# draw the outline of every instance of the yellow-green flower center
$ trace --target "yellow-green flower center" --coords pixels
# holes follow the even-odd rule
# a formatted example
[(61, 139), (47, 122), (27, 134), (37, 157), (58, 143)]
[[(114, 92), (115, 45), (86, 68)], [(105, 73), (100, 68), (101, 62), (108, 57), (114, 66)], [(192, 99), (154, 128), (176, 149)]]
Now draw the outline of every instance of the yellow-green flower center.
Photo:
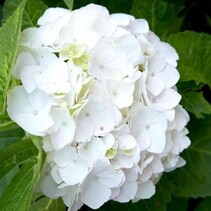
[(108, 151), (107, 149), (106, 156), (107, 158), (111, 159), (115, 157), (117, 153), (117, 150), (112, 148), (111, 147)]
[(81, 44), (72, 43), (64, 45), (59, 54), (60, 58), (67, 60), (77, 66), (83, 69), (83, 70), (87, 70), (89, 68), (91, 60), (91, 56), (90, 55), (86, 50), (86, 46)]

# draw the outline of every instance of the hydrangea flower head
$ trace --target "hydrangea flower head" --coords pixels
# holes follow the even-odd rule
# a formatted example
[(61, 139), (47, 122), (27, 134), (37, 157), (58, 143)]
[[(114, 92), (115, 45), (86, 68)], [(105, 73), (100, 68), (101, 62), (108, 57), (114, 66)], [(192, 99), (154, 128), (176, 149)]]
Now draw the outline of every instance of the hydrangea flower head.
[(159, 39), (149, 28), (148, 22), (143, 19), (135, 19), (132, 15), (122, 14), (110, 14), (106, 8), (95, 4), (91, 4), (73, 11), (61, 8), (48, 8), (38, 22), (38, 27), (27, 28), (22, 32), (19, 44), (19, 53), (13, 69), (13, 77), (20, 82), (19, 86), (13, 87), (8, 94), (8, 105), (7, 110), (11, 119), (18, 124), (28, 133), (42, 138), (43, 149), (47, 155), (46, 162), (42, 176), (39, 182), (40, 190), (47, 196), (55, 199), (61, 197), (70, 210), (77, 210), (84, 204), (95, 210), (109, 200), (113, 200), (121, 202), (136, 201), (149, 198), (155, 194), (155, 186), (162, 174), (173, 170), (184, 165), (185, 161), (180, 157), (180, 153), (190, 145), (190, 141), (187, 135), (188, 131), (185, 127), (189, 119), (187, 112), (179, 104), (181, 97), (176, 88), (179, 77), (177, 66), (178, 55), (173, 47)]

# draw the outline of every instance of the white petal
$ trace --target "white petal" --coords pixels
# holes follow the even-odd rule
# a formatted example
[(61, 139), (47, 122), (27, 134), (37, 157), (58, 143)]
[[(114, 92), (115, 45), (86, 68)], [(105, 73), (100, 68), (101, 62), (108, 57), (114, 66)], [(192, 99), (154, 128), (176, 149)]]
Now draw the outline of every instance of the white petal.
[(127, 169), (132, 168), (134, 164), (133, 159), (133, 157), (131, 156), (127, 156), (123, 154), (117, 154), (115, 157), (113, 162), (111, 163), (113, 164), (115, 168), (120, 169)]
[(54, 43), (57, 39), (59, 35), (60, 29), (66, 25), (69, 19), (71, 14), (67, 9), (59, 8), (50, 8), (45, 11), (44, 15), (40, 17), (38, 21), (38, 25), (40, 25), (39, 30), (39, 35), (41, 39), (43, 44), (49, 46), (49, 45), (53, 45)]
[(124, 171), (126, 178), (127, 181), (136, 181), (138, 178), (138, 174), (140, 167), (138, 165), (134, 165), (133, 167), (129, 169), (125, 169)]
[(109, 94), (111, 100), (119, 109), (123, 108), (128, 107), (133, 104), (133, 98), (134, 84), (132, 83), (125, 83), (117, 82), (113, 80), (108, 80), (106, 86), (107, 84), (107, 90)]
[(19, 41), (20, 46), (24, 49), (26, 48), (28, 51), (28, 48), (33, 49), (42, 48), (42, 42), (39, 35), (39, 29), (36, 27), (30, 27), (22, 31)]
[(183, 134), (183, 131), (179, 131), (173, 130), (175, 131), (172, 131), (171, 135), (172, 135), (171, 139), (173, 143), (173, 146), (171, 152), (174, 154), (178, 154), (180, 153), (189, 146), (191, 142), (190, 143), (190, 139), (185, 135), (187, 134)]
[(50, 8), (46, 10), (45, 11), (43, 15), (38, 19), (38, 25), (42, 25), (48, 23), (53, 23), (58, 19), (63, 20), (61, 19), (69, 18), (70, 12), (68, 9), (65, 9), (57, 7), (58, 8)]
[[(43, 136), (45, 131), (50, 127), (52, 126), (53, 122), (53, 120), (50, 114), (51, 105), (51, 101), (48, 96), (47, 96), (43, 93), (38, 91), (34, 91), (31, 95), (27, 95), (27, 94), (22, 86), (21, 86), (13, 88), (11, 91), (8, 92), (7, 105), (8, 105), (7, 110), (10, 117), (13, 121), (20, 125), (23, 129), (32, 134), (35, 135)], [(43, 106), (38, 107), (37, 104), (41, 104)]]
[(46, 46), (50, 46), (54, 44), (54, 43), (57, 39), (59, 35), (59, 32), (57, 27), (52, 24), (46, 23), (48, 24), (45, 24), (39, 27), (38, 31), (38, 35), (40, 38), (42, 43)]
[(134, 66), (138, 66), (136, 65), (140, 64), (144, 62), (144, 57), (143, 57), (141, 48), (138, 41), (135, 36), (131, 34), (126, 34), (128, 35), (122, 36), (118, 39), (115, 42), (118, 48), (125, 52), (128, 59), (133, 65)]
[(80, 160), (76, 158), (76, 159), (71, 162), (67, 167), (61, 168), (59, 170), (60, 175), (64, 182), (68, 184), (69, 185), (74, 185), (79, 183), (83, 181), (85, 178), (88, 172), (88, 168), (85, 164), (85, 163)]
[(99, 159), (105, 157), (106, 149), (106, 148), (101, 139), (93, 137), (89, 142), (85, 144), (81, 147), (79, 148), (78, 153), (87, 160), (88, 163), (90, 167)]
[(165, 113), (168, 120), (169, 121), (173, 121), (175, 118), (175, 110), (173, 109), (169, 110), (168, 109)]
[(93, 209), (96, 209), (103, 205), (104, 203), (108, 201), (111, 195), (111, 190), (100, 182), (99, 180), (92, 180), (85, 186), (81, 194), (81, 200), (88, 206)]
[(47, 197), (55, 199), (59, 197), (56, 193), (57, 193), (57, 189), (58, 185), (53, 179), (50, 173), (50, 166), (47, 165), (44, 170), (38, 183), (38, 186), (41, 192), (47, 196)]
[(165, 130), (163, 130), (163, 126), (160, 127), (159, 125), (151, 125), (149, 129), (150, 137), (150, 145), (148, 149), (147, 150), (147, 151), (155, 153), (162, 153), (164, 149), (166, 142), (166, 137)]
[(68, 74), (68, 69), (65, 63), (57, 59), (48, 64), (46, 68), (42, 70), (39, 74), (36, 74), (36, 83), (38, 88), (39, 88), (48, 94), (57, 93), (65, 93), (70, 91), (70, 86), (68, 82), (69, 75)]
[(79, 28), (84, 29), (89, 28), (95, 31), (102, 36), (106, 36), (110, 33), (111, 27), (112, 29), (108, 11), (106, 8), (99, 5), (94, 4), (90, 4), (86, 6), (81, 8), (80, 10), (75, 10), (73, 13), (73, 15), (70, 20), (69, 23), (71, 27)]
[(71, 143), (73, 140), (73, 139), (75, 132), (75, 122), (72, 116), (70, 116), (68, 109), (62, 108), (64, 109), (58, 108), (54, 108), (52, 112), (52, 115), (54, 119), (55, 123), (52, 127), (51, 130), (51, 141), (53, 146), (56, 150), (60, 149), (66, 145)]
[(43, 146), (42, 146), (45, 152), (50, 152), (54, 150), (54, 147), (52, 145), (51, 140), (49, 135), (45, 136), (44, 136), (42, 140), (43, 144)]
[(78, 116), (76, 119), (76, 130), (74, 140), (78, 142), (82, 142), (86, 141), (91, 138), (91, 137), (94, 133), (95, 128), (93, 123), (88, 116), (86, 117), (82, 116)]
[(100, 175), (101, 178), (100, 179), (101, 182), (108, 187), (113, 188), (118, 187), (124, 180), (124, 175), (122, 171), (120, 171), (116, 170), (111, 167), (108, 167), (108, 169), (103, 171)]
[(20, 75), (21, 80), (25, 89), (28, 92), (26, 93), (30, 93), (32, 92), (37, 88), (35, 80), (34, 75), (36, 72), (41, 72), (39, 71), (43, 68), (35, 65), (29, 65), (25, 67), (24, 67), (21, 72)]
[(104, 145), (105, 143), (106, 149), (108, 149), (112, 148), (112, 147), (114, 144), (115, 140), (114, 136), (110, 133), (109, 133), (105, 135), (102, 140), (103, 140)]
[[(29, 101), (33, 108), (39, 111), (40, 110), (44, 110), (50, 106), (52, 106), (56, 104), (53, 100), (52, 97), (46, 94), (40, 90), (36, 89), (38, 90), (36, 90), (28, 95)], [(49, 112), (50, 114), (50, 111)]]
[(52, 110), (52, 114), (55, 122), (51, 129), (52, 133), (58, 131), (59, 129), (59, 128), (63, 127), (67, 127), (72, 130), (73, 134), (74, 133), (75, 127), (74, 119), (73, 118), (70, 114), (68, 109), (66, 108), (55, 108)]
[(180, 131), (181, 130), (185, 127), (187, 123), (190, 119), (190, 118), (187, 112), (184, 108), (181, 107), (183, 106), (178, 105), (175, 109), (176, 113), (175, 117), (176, 127), (175, 129)]
[(147, 33), (149, 31), (149, 27), (148, 22), (144, 19), (138, 19), (134, 20), (132, 23), (131, 21), (130, 27), (131, 31), (135, 34), (137, 35)]
[(134, 16), (122, 13), (114, 13), (116, 14), (112, 14), (110, 15), (111, 21), (117, 25), (125, 26), (129, 24), (130, 22), (135, 20)]
[(165, 58), (164, 58), (160, 55), (157, 53), (156, 53), (152, 56), (151, 56), (149, 60), (147, 65), (149, 73), (156, 73), (160, 72), (165, 68), (166, 64)]
[(163, 90), (165, 87), (165, 86), (162, 80), (155, 76), (151, 76), (148, 78), (147, 89), (155, 96), (159, 95)]
[(122, 51), (117, 48), (114, 43), (109, 40), (105, 39), (102, 39), (97, 45), (93, 52), (93, 58), (89, 72), (90, 74), (99, 80), (104, 81), (108, 79), (120, 80), (126, 77), (135, 71), (131, 63), (129, 63), (126, 54)]
[(179, 168), (185, 165), (186, 163), (186, 162), (183, 158), (179, 156), (179, 161), (177, 163), (176, 167)]
[(48, 197), (51, 198), (55, 199), (59, 197), (54, 195), (56, 194), (55, 193), (57, 189), (57, 185), (51, 176), (46, 176), (41, 180), (40, 184), (41, 192)]
[[(163, 149), (163, 141), (165, 144), (165, 131), (167, 128), (167, 121), (164, 113), (159, 112), (154, 110), (155, 109), (143, 107), (132, 117), (129, 123), (130, 125), (131, 130), (131, 134), (135, 137), (139, 145), (140, 149), (140, 150), (144, 150), (151, 145), (150, 149), (155, 150), (156, 146), (155, 147), (153, 146), (157, 144), (159, 145), (159, 151), (162, 147)], [(157, 142), (156, 136), (157, 134), (155, 133), (158, 132), (158, 136), (160, 141)], [(153, 130), (156, 131), (154, 134)], [(159, 143), (161, 144), (160, 146)]]
[(141, 130), (140, 132), (139, 130), (133, 131), (133, 128), (131, 128), (131, 132), (133, 136), (134, 136), (138, 143), (141, 151), (146, 150), (150, 145), (150, 135), (148, 131), (144, 128), (141, 129), (140, 127), (140, 131)]
[(136, 147), (137, 143), (134, 137), (130, 135), (123, 135), (119, 137), (118, 138), (119, 147), (122, 149), (132, 149)]
[(152, 169), (150, 166), (147, 166), (147, 167), (143, 169), (143, 172), (142, 170), (140, 177), (139, 175), (139, 179), (141, 182), (145, 182), (149, 181), (152, 176), (152, 172), (153, 174)]
[[(111, 108), (106, 106), (95, 97), (91, 96), (88, 100), (87, 102), (84, 106), (80, 111), (76, 118), (77, 128), (76, 134), (76, 138), (81, 137), (81, 136), (85, 138), (90, 138), (92, 134), (93, 135), (100, 136), (114, 129), (116, 125), (116, 121), (115, 117), (111, 111), (110, 112), (110, 108), (112, 111), (112, 106)], [(84, 133), (88, 137), (84, 137), (84, 135), (79, 133)]]
[(59, 171), (59, 167), (55, 165), (52, 169), (51, 172), (52, 177), (57, 184), (61, 184), (63, 181), (61, 177), (60, 176)]
[(175, 68), (177, 65), (177, 61), (179, 58), (177, 53), (175, 49), (169, 44), (164, 42), (160, 42), (157, 47), (161, 53), (168, 63), (174, 66)]
[(32, 55), (28, 52), (21, 52), (18, 56), (18, 57), (15, 64), (13, 68), (13, 72), (12, 72), (14, 77), (17, 77), (15, 78), (20, 79), (20, 74), (22, 70), (25, 66), (32, 65), (36, 64), (35, 63), (35, 61)]
[(69, 163), (73, 160), (75, 156), (77, 156), (74, 148), (72, 147), (67, 146), (59, 150), (53, 152), (53, 159), (56, 164), (60, 167), (64, 167), (68, 166)]
[(157, 76), (163, 80), (165, 85), (165, 88), (169, 88), (175, 85), (178, 81), (180, 76), (179, 73), (176, 68), (171, 65), (167, 64), (163, 71), (162, 71), (158, 73), (157, 72)]
[(133, 199), (136, 194), (138, 187), (138, 185), (136, 181), (134, 182), (125, 182), (121, 187), (119, 195), (115, 198), (112, 200), (117, 201), (123, 203), (129, 202), (132, 198)]
[(75, 200), (76, 202), (76, 198), (78, 187), (78, 185), (73, 185), (75, 186), (69, 186), (68, 190), (66, 194), (62, 196), (63, 202), (64, 202), (66, 206), (71, 207), (72, 207), (72, 206), (74, 202)]
[(80, 200), (81, 199), (76, 197), (75, 201), (74, 199), (72, 206), (71, 204), (71, 207), (68, 208), (67, 211), (77, 211), (81, 209), (81, 207), (85, 204)]
[(103, 161), (99, 160), (96, 164), (93, 170), (93, 174), (98, 176), (102, 184), (103, 184), (110, 188), (115, 188), (120, 186), (118, 185), (121, 185), (125, 178), (124, 174), (123, 172), (119, 170), (115, 170), (110, 164)]
[[(149, 42), (145, 36), (140, 34), (137, 38), (140, 44), (142, 51), (143, 54), (148, 56), (152, 56), (154, 53), (155, 49), (152, 43)], [(149, 58), (148, 62), (150, 60)]]
[(157, 106), (162, 109), (171, 109), (177, 106), (179, 103), (181, 99), (181, 95), (177, 92), (172, 89), (166, 89), (168, 90), (164, 90), (160, 95), (156, 97), (156, 103), (155, 101), (156, 106)]
[(138, 190), (136, 194), (136, 196), (134, 200), (135, 201), (137, 201), (141, 199), (148, 199), (152, 197), (155, 193), (155, 186), (151, 181), (147, 181), (149, 182), (143, 183), (138, 185)]
[(73, 139), (74, 131), (72, 131), (69, 127), (63, 126), (65, 127), (61, 127), (56, 133), (51, 134), (51, 140), (52, 146), (53, 146), (55, 150), (59, 150), (60, 149), (68, 144), (70, 144), (71, 143)]
[(155, 157), (154, 157), (153, 161), (150, 163), (150, 167), (152, 168), (153, 173), (158, 174), (163, 172), (164, 170), (163, 164), (162, 164), (161, 160)]

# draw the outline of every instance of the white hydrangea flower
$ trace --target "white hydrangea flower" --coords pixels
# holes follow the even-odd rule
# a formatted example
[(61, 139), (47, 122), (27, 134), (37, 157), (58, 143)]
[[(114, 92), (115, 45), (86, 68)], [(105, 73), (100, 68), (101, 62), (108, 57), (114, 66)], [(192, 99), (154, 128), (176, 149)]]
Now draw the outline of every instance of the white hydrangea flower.
[(82, 109), (81, 109), (76, 117), (76, 121), (77, 127), (75, 136), (75, 140), (80, 142), (87, 141), (92, 135), (97, 136), (102, 136), (107, 133), (114, 129), (117, 124), (119, 123), (112, 111), (113, 108), (108, 105), (108, 106), (93, 96), (91, 96), (87, 101)]
[(52, 116), (50, 112), (52, 107), (54, 103), (51, 97), (47, 95), (41, 91), (37, 90), (33, 92), (29, 95), (27, 93), (24, 89), (23, 86), (19, 86), (12, 89), (12, 90), (8, 92), (7, 105), (8, 103), (7, 111), (13, 121), (18, 123), (21, 127), (29, 133), (39, 136), (43, 136), (46, 132), (53, 124), (54, 122)]
[(72, 116), (69, 115), (69, 113), (68, 109), (64, 108), (54, 108), (52, 111), (52, 115), (54, 119), (54, 125), (48, 130), (52, 131), (50, 135), (50, 137), (51, 143), (54, 149), (54, 150), (58, 150), (62, 148), (68, 144), (72, 144), (71, 143), (73, 140), (75, 133), (75, 122)]
[(118, 81), (121, 80), (126, 77), (134, 71), (132, 64), (127, 60), (126, 54), (122, 51), (120, 51), (114, 43), (109, 40), (103, 39), (99, 41), (93, 51), (93, 58), (89, 72), (92, 75), (97, 79), (103, 82), (104, 82), (109, 79), (113, 79)]
[(165, 117), (164, 113), (156, 111), (153, 109), (149, 107), (143, 107), (131, 118), (130, 123), (131, 132), (132, 134), (136, 139), (140, 147), (141, 151), (146, 150), (149, 152), (156, 153), (161, 153), (163, 150), (165, 146), (166, 142), (166, 135), (165, 135), (167, 127), (167, 120)]
[(48, 197), (51, 198), (56, 199), (61, 196), (66, 195), (67, 191), (67, 187), (63, 187), (58, 185), (53, 178), (51, 172), (52, 170), (50, 165), (48, 164), (47, 164), (44, 169), (42, 173), (41, 178), (39, 182), (39, 186), (38, 186), (43, 193)]
[(82, 185), (82, 191), (80, 197), (81, 201), (82, 201), (87, 205), (92, 208), (95, 209), (99, 208), (100, 206), (110, 199), (112, 193), (111, 189), (114, 188), (119, 187), (125, 179), (124, 174), (123, 172), (119, 170), (115, 170), (111, 165), (106, 162), (100, 161), (98, 161)]
[(41, 192), (48, 197), (55, 199), (61, 197), (70, 211), (77, 211), (85, 204), (93, 209), (97, 209), (110, 199), (121, 202), (136, 201), (149, 198), (155, 194), (155, 186), (164, 172), (168, 172), (185, 165), (185, 160), (179, 156), (190, 144), (186, 127), (189, 120), (189, 114), (179, 104), (181, 97), (177, 91), (176, 84), (179, 79), (179, 74), (176, 68), (178, 56), (174, 48), (167, 43), (161, 41), (159, 37), (150, 31), (148, 22), (143, 19), (139, 19), (127, 14), (110, 14), (106, 8), (95, 4), (91, 4), (73, 11), (61, 8), (48, 8), (38, 20), (38, 27), (32, 27), (24, 30), (21, 34), (19, 42), (18, 56), (12, 71), (13, 76), (19, 85), (9, 90), (7, 98), (7, 110), (10, 118), (30, 134), (42, 137), (42, 146), (47, 155), (45, 166), (38, 185)]
[(155, 186), (153, 182), (149, 180), (150, 181), (148, 181), (144, 183), (140, 183), (138, 186), (138, 190), (134, 199), (133, 198), (133, 202), (136, 202), (140, 200), (141, 199), (148, 199), (152, 197), (155, 193)]
[(41, 41), (44, 46), (53, 46), (56, 42), (59, 36), (60, 31), (67, 23), (71, 17), (69, 10), (61, 8), (50, 8), (46, 10), (42, 17), (40, 17), (37, 23), (40, 26), (38, 30), (38, 35)]
[[(51, 156), (52, 162), (54, 162), (57, 166), (57, 173), (66, 184), (70, 185), (74, 185), (79, 183), (83, 181), (83, 179), (87, 176), (88, 172), (88, 165), (84, 158), (77, 153), (75, 148), (70, 146), (66, 146), (61, 149), (53, 152), (52, 152)], [(74, 173), (74, 174), (72, 173), (73, 171)]]
[(92, 167), (98, 160), (103, 159), (104, 159), (106, 152), (106, 147), (102, 140), (99, 138), (94, 137), (88, 142), (83, 143), (77, 148), (79, 148), (78, 151), (79, 155), (80, 155), (86, 159), (89, 166), (90, 167)]
[(125, 175), (125, 181), (121, 186), (119, 189), (119, 193), (113, 200), (124, 203), (127, 202), (128, 202), (134, 198), (137, 192), (138, 188), (138, 183), (137, 183), (139, 167), (136, 165), (133, 166), (133, 167), (129, 169), (125, 169), (124, 171)]

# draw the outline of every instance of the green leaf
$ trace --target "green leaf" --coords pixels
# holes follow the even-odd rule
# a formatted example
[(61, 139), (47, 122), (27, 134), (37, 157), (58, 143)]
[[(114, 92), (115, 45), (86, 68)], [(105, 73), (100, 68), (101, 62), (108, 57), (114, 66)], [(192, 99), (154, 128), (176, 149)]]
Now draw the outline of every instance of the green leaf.
[(12, 15), (17, 8), (20, 4), (22, 1), (23, 0), (11, 0), (13, 1), (9, 0), (5, 0), (3, 8), (3, 16), (4, 20), (5, 20)]
[[(27, 0), (27, 1), (23, 14), (22, 30), (28, 27), (32, 27), (37, 26), (37, 20), (38, 20), (40, 16), (42, 16), (47, 7), (41, 0)], [(4, 5), (4, 11), (3, 9), (4, 19), (5, 19), (11, 15), (17, 7), (20, 4), (21, 0), (12, 0), (14, 1), (7, 0)]]
[(14, 178), (0, 199), (0, 203), (1, 211), (9, 211), (7, 210), (17, 211), (28, 210), (29, 208), (32, 194), (40, 173), (41, 163), (42, 162), (41, 157), (36, 158), (38, 159), (32, 159), (23, 164), (23, 165), (20, 170), (20, 171)]
[(79, 8), (87, 5), (91, 3), (97, 4), (98, 1), (96, 0), (85, 0), (87, 1), (81, 0), (75, 0), (74, 3), (73, 7), (74, 9), (78, 9)]
[(1, 26), (3, 15), (3, 8), (1, 4), (0, 6), (0, 26)]
[[(2, 154), (5, 150), (2, 150), (10, 146), (14, 143), (18, 141), (22, 140), (25, 135), (24, 131), (14, 123), (10, 121), (6, 118), (6, 121), (5, 120), (4, 121), (5, 117), (0, 117), (0, 156), (1, 158)], [(8, 170), (2, 179), (1, 177), (0, 179), (0, 197), (4, 191), (18, 171), (19, 171), (17, 166), (11, 170)], [(3, 171), (0, 171), (0, 175), (2, 172)]]
[(198, 120), (191, 115), (191, 121), (188, 128), (190, 132), (189, 136), (192, 142), (190, 147), (183, 153), (182, 157), (184, 157), (187, 162), (185, 166), (173, 172), (169, 173), (166, 183), (173, 192), (175, 196), (180, 197), (194, 197), (192, 198), (211, 196), (211, 147), (211, 120), (210, 116), (206, 116), (206, 118)]
[(196, 84), (194, 80), (190, 80), (192, 81), (179, 81), (177, 84), (177, 86), (178, 92), (184, 94), (182, 93), (191, 92), (199, 91), (203, 88), (204, 84), (203, 83), (197, 84)]
[(175, 3), (174, 1), (160, 0), (145, 0), (139, 1), (141, 0), (134, 0), (131, 11), (131, 14), (135, 16), (137, 18), (143, 18), (147, 20), (150, 26), (150, 29), (161, 37), (164, 37), (171, 32), (176, 32), (178, 31), (181, 24), (181, 20), (178, 19), (177, 15), (180, 9), (182, 4), (179, 2), (179, 4)]
[(204, 118), (204, 115), (202, 114), (211, 114), (211, 105), (207, 102), (203, 96), (202, 92), (189, 92), (182, 94), (182, 99), (181, 103), (184, 107), (187, 110), (192, 113), (198, 118)]
[(195, 211), (210, 211), (211, 209), (211, 197), (208, 197), (204, 199), (197, 207)]
[(177, 85), (178, 92), (182, 95), (182, 98), (181, 103), (185, 109), (195, 115), (195, 117), (199, 118), (203, 118), (204, 116), (204, 114), (211, 114), (211, 106), (206, 99), (209, 99), (203, 96), (204, 92), (203, 91), (204, 87), (203, 83), (198, 84), (194, 83), (196, 82), (192, 80), (190, 81), (185, 81), (181, 82), (181, 80)]
[[(28, 210), (30, 205), (32, 194), (34, 190), (35, 186), (40, 175), (44, 160), (43, 159), (43, 153), (41, 149), (37, 149), (37, 154), (31, 157), (30, 159), (26, 158), (25, 162), (21, 165), (19, 173), (13, 178), (11, 182), (8, 186), (3, 194), (0, 199), (0, 210), (3, 211), (13, 210), (12, 211)], [(30, 152), (34, 153), (34, 149)], [(20, 161), (22, 161), (22, 158), (20, 158)], [(27, 151), (28, 157), (29, 155)], [(17, 151), (19, 150), (18, 148)]]
[(51, 210), (56, 211), (65, 211), (66, 209), (66, 205), (65, 207), (64, 203), (61, 198), (56, 200), (47, 198), (48, 197), (43, 196), (39, 194), (38, 193), (36, 198), (35, 196), (33, 203), (32, 201), (29, 211), (53, 211)]
[(209, 34), (192, 32), (191, 31), (187, 31), (171, 35), (167, 40), (174, 47), (175, 47), (178, 53), (180, 58), (178, 64), (178, 69), (181, 75), (180, 81), (186, 81), (193, 80), (198, 84), (200, 83), (207, 84), (211, 86), (211, 79), (210, 75), (211, 65), (210, 59), (211, 49), (211, 37)]
[(11, 69), (14, 63), (16, 57), (17, 45), (20, 33), (21, 27), (22, 15), (26, 0), (23, 0), (22, 2), (15, 11), (12, 16), (9, 17), (3, 25), (1, 29), (0, 30), (0, 58), (1, 56), (0, 65), (0, 113), (4, 113), (5, 112), (6, 102), (6, 98), (7, 90), (9, 89), (11, 76)]
[[(130, 202), (128, 203), (120, 203), (112, 201), (110, 201), (106, 203), (96, 211), (106, 211), (111, 210), (122, 211), (120, 210), (129, 211), (137, 211), (139, 210), (138, 203), (134, 203), (134, 204)], [(86, 208), (85, 210), (88, 210), (90, 211), (93, 210), (87, 207)]]
[(72, 11), (73, 7), (74, 0), (64, 0), (65, 4), (66, 4), (70, 11)]
[(13, 169), (9, 172), (1, 179), (0, 180), (0, 196), (1, 196), (10, 183), (11, 181), (14, 177), (19, 171), (19, 168), (15, 168)]
[(129, 0), (117, 0), (113, 1), (107, 0), (101, 0), (100, 3), (100, 4), (104, 6), (108, 9), (110, 13), (128, 13), (129, 15), (133, 2), (133, 0), (127, 1)]
[[(45, 4), (46, 5), (49, 7), (64, 7), (67, 5), (63, 2), (65, 1), (57, 0), (43, 0), (43, 1)], [(77, 2), (78, 0), (75, 1)]]
[(1, 123), (0, 124), (0, 152), (1, 154), (1, 150), (5, 148), (10, 146), (12, 144), (16, 142), (21, 140), (24, 137), (25, 133), (21, 128), (14, 123), (10, 121), (9, 122)]
[(43, 15), (44, 11), (48, 8), (47, 7), (41, 0), (27, 0), (26, 6), (24, 10), (23, 17), (22, 29), (26, 29), (25, 28), (37, 26), (37, 22), (39, 18)]
[(165, 210), (174, 211), (179, 211), (177, 210), (182, 211), (187, 211), (188, 209), (188, 199), (184, 198), (172, 198), (171, 203), (170, 201), (167, 205), (167, 209)]
[(15, 167), (16, 167), (30, 159), (35, 157), (38, 153), (38, 150), (32, 142), (33, 141), (26, 139), (28, 140), (23, 140), (15, 143), (1, 152), (0, 157), (0, 170), (1, 168), (0, 175), (0, 179), (8, 172), (14, 168)]

